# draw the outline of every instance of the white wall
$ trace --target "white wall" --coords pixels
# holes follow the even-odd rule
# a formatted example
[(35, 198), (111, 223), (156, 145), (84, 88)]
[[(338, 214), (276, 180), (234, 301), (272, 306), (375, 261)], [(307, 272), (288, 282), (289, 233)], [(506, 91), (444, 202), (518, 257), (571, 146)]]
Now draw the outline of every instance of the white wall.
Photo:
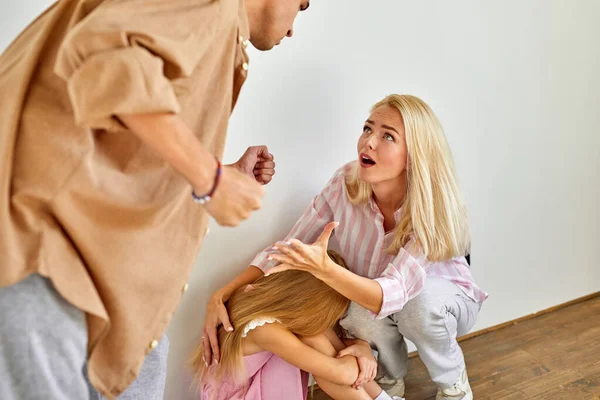
[[(251, 52), (250, 75), (231, 122), (226, 160), (232, 162), (251, 144), (268, 144), (278, 163), (276, 179), (267, 188), (263, 209), (235, 230), (212, 225), (186, 294), (169, 330), (171, 350), (166, 399), (192, 399), (183, 363), (200, 335), (206, 300), (212, 292), (242, 270), (258, 250), (284, 236), (309, 202), (339, 166), (355, 157), (355, 143), (370, 105), (391, 92), (412, 93), (425, 99), (439, 115), (452, 146), (469, 211), (473, 238), (473, 274), (480, 285), (491, 294), (474, 329), (489, 327), (600, 290), (599, 251), (596, 246), (600, 235), (600, 127), (600, 48), (599, 1), (540, 0), (491, 2), (465, 1), (460, 2), (383, 0), (368, 2), (360, 0), (312, 1), (310, 11), (298, 18), (295, 38), (284, 40), (281, 47), (269, 53)], [(4, 48), (26, 23), (51, 2), (42, 0), (4, 1), (0, 5), (0, 49)]]

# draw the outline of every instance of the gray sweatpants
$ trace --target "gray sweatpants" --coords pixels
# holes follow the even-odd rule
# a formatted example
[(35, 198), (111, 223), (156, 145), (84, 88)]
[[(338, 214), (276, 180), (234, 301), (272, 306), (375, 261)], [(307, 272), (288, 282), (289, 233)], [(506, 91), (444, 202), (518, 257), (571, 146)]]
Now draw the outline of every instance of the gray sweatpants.
[(347, 313), (340, 323), (342, 327), (355, 337), (369, 342), (378, 353), (378, 375), (394, 379), (404, 378), (407, 374), (408, 362), (407, 346), (404, 337), (413, 342), (433, 381), (442, 388), (450, 387), (457, 381), (465, 366), (464, 357), (456, 338), (467, 333), (473, 326), (481, 306), (466, 296), (456, 284), (444, 279), (427, 277), (422, 292), (407, 303), (402, 310), (383, 319), (375, 320), (368, 311), (352, 302)]
[[(103, 398), (87, 381), (85, 370), (87, 355), (87, 330), (85, 314), (63, 299), (55, 289), (50, 280), (34, 274), (16, 284), (0, 290), (0, 399), (5, 400), (81, 400), (89, 399), (96, 400)], [(146, 358), (138, 377), (126, 391), (119, 396), (119, 400), (162, 400), (165, 386), (168, 345), (168, 340), (165, 335), (156, 348)]]

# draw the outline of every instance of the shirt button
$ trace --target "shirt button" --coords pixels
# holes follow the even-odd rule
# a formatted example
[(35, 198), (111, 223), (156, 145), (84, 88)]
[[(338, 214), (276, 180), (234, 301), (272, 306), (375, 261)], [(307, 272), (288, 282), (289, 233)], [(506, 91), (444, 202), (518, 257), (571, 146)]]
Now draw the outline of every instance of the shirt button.
[(189, 288), (189, 284), (187, 283), (183, 286), (182, 291), (183, 293), (187, 292)]
[(206, 228), (205, 235), (203, 236), (207, 236), (210, 232), (210, 228)]
[(241, 35), (238, 36), (238, 41), (239, 43), (243, 43), (244, 41), (244, 37)]
[(243, 40), (242, 44), (244, 48), (247, 48), (249, 44), (249, 40), (245, 39), (247, 40)]
[(153, 340), (150, 344), (150, 346), (149, 344), (150, 349), (154, 349), (158, 346), (159, 342), (157, 340)]
[(249, 67), (248, 63), (244, 62), (242, 65), (242, 69), (245, 71), (247, 71)]

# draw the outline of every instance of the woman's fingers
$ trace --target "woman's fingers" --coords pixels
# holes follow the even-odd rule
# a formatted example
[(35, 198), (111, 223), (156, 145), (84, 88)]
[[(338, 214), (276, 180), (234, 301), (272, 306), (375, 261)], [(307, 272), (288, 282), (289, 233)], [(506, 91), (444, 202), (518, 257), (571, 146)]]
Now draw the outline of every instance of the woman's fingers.
[(274, 244), (274, 246), (267, 251), (274, 251), (291, 256), (295, 256), (300, 255), (304, 256), (306, 253), (306, 244), (305, 244), (299, 240), (295, 239), (291, 239), (285, 242), (281, 241)]
[(306, 252), (306, 244), (305, 244), (299, 240), (295, 239), (290, 239), (287, 243), (290, 247), (300, 254), (305, 256)]
[(287, 255), (281, 254), (272, 254), (267, 257), (268, 261), (274, 260), (283, 264), (286, 264), (295, 265), (295, 260), (291, 257)]
[(334, 230), (339, 224), (338, 222), (329, 222), (325, 227), (323, 231), (315, 243), (318, 243), (327, 244)]
[(273, 247), (273, 250), (279, 251), (282, 254), (292, 257), (296, 255), (296, 249), (294, 249), (287, 245), (280, 245), (278, 244)]
[(295, 268), (293, 268), (288, 264), (282, 264), (282, 265), (272, 268), (267, 271), (266, 270), (265, 276), (269, 276), (269, 275), (281, 272), (288, 270), (292, 270)]

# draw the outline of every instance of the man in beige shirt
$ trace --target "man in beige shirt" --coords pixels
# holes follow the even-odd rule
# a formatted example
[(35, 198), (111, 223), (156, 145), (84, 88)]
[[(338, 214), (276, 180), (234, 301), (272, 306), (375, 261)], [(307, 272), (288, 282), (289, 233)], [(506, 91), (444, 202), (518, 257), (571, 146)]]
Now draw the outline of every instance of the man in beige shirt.
[(101, 396), (111, 399), (162, 399), (168, 344), (163, 336), (182, 294), (211, 216), (221, 225), (235, 226), (261, 206), (262, 188), (274, 175), (274, 160), (265, 146), (251, 147), (234, 166), (221, 166), (218, 160), (222, 157), (228, 121), (250, 66), (245, 49), (250, 40), (259, 50), (268, 50), (291, 34), (297, 11), (307, 9), (309, 0), (59, 0), (25, 29), (0, 58), (0, 321), (0, 398), (4, 400), (39, 399), (81, 399)]

